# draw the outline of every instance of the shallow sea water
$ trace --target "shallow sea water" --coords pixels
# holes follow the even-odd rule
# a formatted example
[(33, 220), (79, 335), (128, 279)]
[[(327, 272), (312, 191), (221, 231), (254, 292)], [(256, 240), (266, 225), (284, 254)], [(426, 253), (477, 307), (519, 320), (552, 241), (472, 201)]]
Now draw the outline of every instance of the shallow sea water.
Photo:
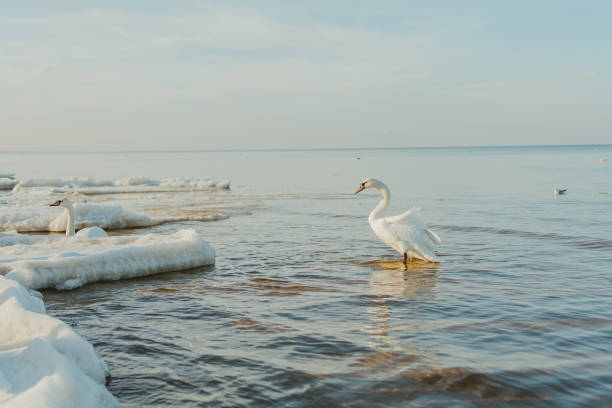
[[(150, 177), (207, 176), (232, 179), (232, 192), (187, 192), (178, 194), (116, 195), (111, 198), (131, 208), (162, 207), (202, 201), (202, 206), (189, 206), (194, 211), (217, 210), (230, 216), (215, 222), (181, 222), (119, 232), (128, 234), (169, 233), (185, 227), (195, 228), (217, 251), (216, 266), (129, 280), (93, 284), (71, 291), (43, 291), (48, 312), (66, 322), (91, 343), (112, 370), (111, 392), (127, 407), (387, 406), (612, 406), (612, 195), (604, 194), (612, 191), (612, 164), (599, 162), (601, 156), (612, 160), (612, 146), (571, 147), (406, 149), (380, 150), (61, 154), (1, 154), (3, 171), (16, 172), (19, 177), (48, 177), (89, 176), (107, 178), (143, 175)], [(439, 252), (443, 264), (412, 263), (405, 268), (398, 254), (376, 239), (366, 218), (380, 198), (375, 190), (352, 195), (365, 175), (381, 179), (392, 189), (391, 215), (420, 205), (423, 218), (444, 240)], [(553, 197), (553, 187), (568, 187), (566, 196)], [(110, 199), (99, 195), (91, 201)]]

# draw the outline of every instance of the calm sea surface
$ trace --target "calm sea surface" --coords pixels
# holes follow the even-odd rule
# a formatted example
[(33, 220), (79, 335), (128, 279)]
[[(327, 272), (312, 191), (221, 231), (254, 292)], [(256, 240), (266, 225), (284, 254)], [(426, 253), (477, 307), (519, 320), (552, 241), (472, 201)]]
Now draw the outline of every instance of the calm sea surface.
[[(232, 179), (232, 192), (193, 192), (189, 196), (231, 216), (216, 222), (167, 223), (153, 228), (123, 231), (130, 234), (165, 233), (188, 227), (196, 229), (217, 251), (217, 266), (138, 279), (92, 284), (69, 292), (44, 291), (48, 312), (71, 325), (93, 345), (112, 370), (111, 392), (127, 407), (252, 407), (555, 406), (612, 406), (612, 194), (612, 169), (612, 146), (563, 147), (398, 149), (388, 150), (38, 154), (0, 153), (1, 171), (16, 172), (18, 177), (53, 177), (86, 176), (112, 178), (140, 175), (151, 177), (200, 176)], [(444, 241), (439, 253), (442, 265), (401, 265), (399, 255), (375, 238), (366, 217), (379, 200), (376, 190), (352, 195), (364, 176), (382, 179), (393, 191), (389, 214), (399, 213), (415, 205), (422, 208), (424, 219)], [(567, 196), (553, 197), (553, 187), (568, 188)], [(140, 199), (157, 200), (155, 194)]]

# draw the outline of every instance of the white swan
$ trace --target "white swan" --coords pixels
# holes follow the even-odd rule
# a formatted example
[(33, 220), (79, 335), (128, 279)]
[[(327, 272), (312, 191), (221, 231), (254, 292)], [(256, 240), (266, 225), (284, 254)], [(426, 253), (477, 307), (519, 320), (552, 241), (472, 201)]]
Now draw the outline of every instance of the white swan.
[(414, 207), (400, 215), (385, 217), (377, 217), (388, 207), (390, 200), (390, 190), (383, 182), (372, 178), (368, 178), (363, 180), (355, 194), (367, 188), (376, 188), (382, 193), (382, 200), (373, 210), (370, 214), (368, 220), (372, 229), (379, 239), (403, 255), (404, 263), (413, 258), (417, 258), (425, 261), (434, 262), (440, 262), (435, 256), (433, 252), (434, 247), (441, 244), (440, 238), (432, 231), (426, 228), (418, 214), (421, 209)]
[(75, 226), (74, 205), (75, 204), (66, 198), (62, 200), (58, 200), (49, 206), (59, 206), (65, 208), (67, 215), (67, 221), (66, 236), (75, 236), (82, 238), (102, 238), (108, 236), (106, 232), (101, 228), (97, 226), (88, 227), (80, 230), (75, 234)]

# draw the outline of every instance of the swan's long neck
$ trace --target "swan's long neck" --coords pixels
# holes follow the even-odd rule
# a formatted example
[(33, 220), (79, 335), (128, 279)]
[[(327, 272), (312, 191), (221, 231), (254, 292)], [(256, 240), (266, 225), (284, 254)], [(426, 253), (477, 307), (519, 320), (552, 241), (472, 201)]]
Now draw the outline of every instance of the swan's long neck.
[(67, 215), (67, 221), (66, 236), (74, 236), (75, 234), (75, 224), (74, 209), (74, 205), (70, 205), (65, 207), (64, 207), (66, 211)]
[(390, 202), (390, 191), (387, 186), (381, 183), (381, 185), (376, 187), (381, 193), (382, 199), (376, 207), (372, 211), (369, 216), (369, 222), (373, 221), (387, 208)]

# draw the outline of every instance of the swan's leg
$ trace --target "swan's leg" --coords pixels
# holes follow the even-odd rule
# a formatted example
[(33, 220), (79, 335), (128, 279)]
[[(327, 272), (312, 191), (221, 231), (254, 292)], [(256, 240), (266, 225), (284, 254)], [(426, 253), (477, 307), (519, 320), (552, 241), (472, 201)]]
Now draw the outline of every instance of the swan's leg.
[(407, 264), (407, 258), (408, 260), (407, 253), (408, 252), (404, 252), (403, 259), (404, 264)]

